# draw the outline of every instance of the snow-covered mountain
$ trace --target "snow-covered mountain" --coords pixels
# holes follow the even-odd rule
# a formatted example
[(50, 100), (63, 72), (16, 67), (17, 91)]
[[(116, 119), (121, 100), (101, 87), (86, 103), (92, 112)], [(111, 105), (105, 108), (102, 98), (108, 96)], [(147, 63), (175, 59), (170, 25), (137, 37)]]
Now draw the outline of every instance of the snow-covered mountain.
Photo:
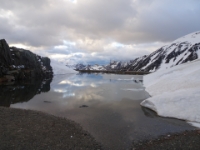
[(93, 66), (89, 65), (85, 66), (83, 65), (81, 66), (80, 64), (75, 67), (76, 69), (85, 70), (95, 70), (101, 69), (112, 70), (141, 71), (152, 72), (160, 68), (161, 69), (171, 68), (171, 67), (184, 63), (200, 58), (200, 31), (199, 31), (187, 35), (178, 39), (174, 41), (170, 44), (162, 47), (151, 54), (142, 56), (128, 62), (114, 61), (109, 64), (105, 66), (101, 66), (95, 67), (98, 65)]
[(99, 64), (91, 65), (86, 65), (80, 64), (76, 64), (75, 67), (75, 69), (80, 70), (106, 70), (106, 67), (105, 66), (97, 65)]
[[(161, 47), (161, 48), (147, 56), (143, 56), (142, 59), (135, 60), (135, 65), (134, 63), (133, 68), (146, 71), (153, 71), (159, 69), (157, 68), (163, 69), (170, 68), (174, 66), (194, 60), (200, 57), (200, 32), (197, 32), (190, 34), (178, 39), (174, 41), (169, 45)], [(141, 65), (138, 65), (138, 63), (140, 64), (141, 62)]]

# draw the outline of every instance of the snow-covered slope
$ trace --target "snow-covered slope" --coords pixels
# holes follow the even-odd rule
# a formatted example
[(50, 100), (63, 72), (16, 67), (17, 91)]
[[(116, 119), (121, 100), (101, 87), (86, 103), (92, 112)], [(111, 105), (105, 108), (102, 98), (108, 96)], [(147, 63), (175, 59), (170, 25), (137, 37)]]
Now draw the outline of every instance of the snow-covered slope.
[(199, 31), (192, 33), (177, 39), (178, 40), (173, 41), (176, 43), (187, 42), (193, 45), (200, 42), (200, 31)]
[(149, 70), (154, 70), (158, 68), (163, 69), (170, 68), (174, 66), (194, 60), (200, 57), (199, 53), (200, 51), (200, 32), (197, 32), (190, 34), (176, 40), (169, 45), (165, 46), (153, 53), (149, 55), (149, 63), (141, 68), (144, 70), (146, 69)]
[(192, 33), (178, 39), (174, 41), (170, 44), (162, 47), (149, 55), (147, 55), (137, 58), (136, 59), (129, 62), (128, 63), (124, 68), (123, 65), (120, 69), (132, 71), (143, 71), (152, 72), (158, 69), (163, 69), (170, 68), (177, 65), (184, 63), (200, 58), (200, 31), (197, 32), (193, 33)]
[[(170, 68), (177, 65), (191, 61), (196, 60), (194, 59), (200, 58), (200, 31), (194, 33), (192, 33), (178, 39), (174, 41), (170, 44), (162, 47), (149, 55), (146, 55), (127, 62), (115, 61), (111, 62), (111, 63), (105, 66), (100, 67), (105, 69), (108, 70), (114, 70), (135, 71), (155, 72), (157, 69), (163, 69)], [(89, 68), (93, 67), (89, 65), (84, 67), (87, 69), (91, 70), (93, 70)]]
[(157, 112), (160, 116), (177, 118), (185, 120), (191, 123), (196, 126), (200, 126), (200, 76), (199, 78), (200, 72), (200, 61), (198, 58), (197, 60), (183, 64), (164, 70), (159, 70), (155, 72), (144, 77), (144, 83), (146, 90), (150, 93), (151, 97), (141, 103), (141, 105), (149, 108)]
[(94, 64), (96, 65), (90, 66), (90, 70), (105, 70), (105, 67), (100, 65)]
[(75, 69), (80, 70), (106, 70), (105, 66), (102, 66), (97, 64), (93, 65), (89, 65), (77, 64), (76, 66), (75, 64)]
[(54, 75), (59, 74), (75, 73), (77, 73), (77, 71), (73, 70), (73, 69), (66, 66), (65, 65), (54, 60), (51, 60), (51, 67), (52, 65)]

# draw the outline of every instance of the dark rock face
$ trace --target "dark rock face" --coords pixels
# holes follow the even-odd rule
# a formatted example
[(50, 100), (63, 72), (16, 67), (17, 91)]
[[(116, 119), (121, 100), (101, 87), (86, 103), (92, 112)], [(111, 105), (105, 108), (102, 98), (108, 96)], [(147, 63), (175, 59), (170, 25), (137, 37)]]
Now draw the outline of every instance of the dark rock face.
[(0, 62), (1, 66), (3, 63), (5, 66), (6, 67), (10, 66), (12, 63), (11, 55), (8, 44), (7, 43), (5, 40), (6, 39), (2, 39), (1, 41), (0, 39)]
[(76, 64), (75, 67), (75, 69), (81, 70), (85, 70), (86, 66), (82, 64)]
[[(31, 51), (18, 48), (14, 47), (9, 47), (7, 43), (3, 38), (1, 41), (0, 39), (0, 83), (6, 81), (4, 82), (11, 80), (22, 80), (34, 78), (52, 78), (53, 74), (52, 69), (50, 65), (50, 59), (46, 57), (42, 57), (31, 52)], [(7, 78), (8, 74), (11, 77)]]

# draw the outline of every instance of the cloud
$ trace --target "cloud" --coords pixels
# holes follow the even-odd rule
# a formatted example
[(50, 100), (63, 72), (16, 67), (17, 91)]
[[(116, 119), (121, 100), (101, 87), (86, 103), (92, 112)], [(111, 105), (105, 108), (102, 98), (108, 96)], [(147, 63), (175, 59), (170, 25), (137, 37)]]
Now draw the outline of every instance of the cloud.
[[(80, 61), (92, 61), (96, 59), (101, 60), (109, 57), (127, 59), (131, 56), (142, 55), (151, 51), (155, 50), (161, 46), (186, 34), (199, 30), (200, 18), (200, 0), (175, 0), (177, 1), (169, 0), (111, 0), (107, 1), (83, 0), (37, 0), (33, 1), (29, 0), (8, 0), (10, 1), (0, 0), (0, 22), (2, 22), (0, 29), (1, 38), (5, 38), (10, 44), (18, 44), (25, 45), (34, 49), (35, 52), (38, 48), (38, 53), (49, 54), (47, 55), (58, 54), (62, 54), (74, 57), (73, 53), (84, 53), (81, 59), (86, 59)], [(115, 46), (113, 48), (113, 43), (120, 43), (121, 47)], [(74, 43), (74, 45), (70, 45), (70, 43), (64, 43), (63, 41)], [(81, 58), (70, 58), (70, 59), (77, 60)]]

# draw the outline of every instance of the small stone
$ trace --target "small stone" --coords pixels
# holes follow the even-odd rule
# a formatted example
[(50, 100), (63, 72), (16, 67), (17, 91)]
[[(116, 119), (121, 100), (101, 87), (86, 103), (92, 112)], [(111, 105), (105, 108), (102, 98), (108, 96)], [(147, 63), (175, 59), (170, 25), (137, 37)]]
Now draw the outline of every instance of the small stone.
[(87, 105), (83, 105), (78, 108), (89, 107)]

